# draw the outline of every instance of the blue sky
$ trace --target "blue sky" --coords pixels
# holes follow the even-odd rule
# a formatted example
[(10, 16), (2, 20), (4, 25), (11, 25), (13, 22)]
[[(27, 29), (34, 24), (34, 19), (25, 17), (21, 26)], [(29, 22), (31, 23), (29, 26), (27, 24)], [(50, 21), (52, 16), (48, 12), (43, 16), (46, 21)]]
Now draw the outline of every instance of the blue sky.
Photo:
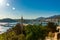
[[(53, 15), (60, 15), (60, 0), (8, 0), (5, 2), (5, 0), (4, 0), (4, 2), (3, 2), (4, 4), (3, 4), (3, 6), (0, 5), (0, 18), (17, 18), (17, 19), (20, 18), (22, 15), (25, 19), (34, 19), (38, 17), (48, 17)], [(7, 3), (10, 5), (6, 6)], [(14, 10), (13, 10), (14, 7)], [(5, 3), (4, 3), (5, 2)]]

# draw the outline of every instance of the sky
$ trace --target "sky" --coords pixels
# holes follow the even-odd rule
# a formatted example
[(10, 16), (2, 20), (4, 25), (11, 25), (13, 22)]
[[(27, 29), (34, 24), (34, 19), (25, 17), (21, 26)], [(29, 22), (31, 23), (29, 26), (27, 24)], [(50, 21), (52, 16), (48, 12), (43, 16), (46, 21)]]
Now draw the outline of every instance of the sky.
[(20, 19), (22, 15), (24, 18), (25, 19), (34, 19), (40, 17), (47, 17), (55, 15), (60, 15), (60, 0), (4, 0), (2, 1), (0, 0), (0, 19), (5, 18), (11, 18), (16, 19)]

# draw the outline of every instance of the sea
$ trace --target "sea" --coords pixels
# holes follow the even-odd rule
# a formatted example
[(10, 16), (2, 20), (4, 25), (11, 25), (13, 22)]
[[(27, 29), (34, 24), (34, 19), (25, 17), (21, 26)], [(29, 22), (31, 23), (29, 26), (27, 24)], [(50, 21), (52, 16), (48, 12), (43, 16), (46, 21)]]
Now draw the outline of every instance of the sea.
[(6, 23), (8, 22), (0, 22), (0, 34), (4, 33), (5, 32), (9, 29), (15, 26), (18, 22)]

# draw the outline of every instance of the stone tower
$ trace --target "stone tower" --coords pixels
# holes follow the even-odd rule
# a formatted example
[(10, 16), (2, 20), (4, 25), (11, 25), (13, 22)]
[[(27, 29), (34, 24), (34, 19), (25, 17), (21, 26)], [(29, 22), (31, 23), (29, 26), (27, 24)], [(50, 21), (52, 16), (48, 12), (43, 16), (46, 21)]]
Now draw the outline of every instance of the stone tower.
[(23, 35), (23, 16), (21, 16), (21, 21), (20, 19), (21, 25), (20, 23), (21, 27), (21, 32)]

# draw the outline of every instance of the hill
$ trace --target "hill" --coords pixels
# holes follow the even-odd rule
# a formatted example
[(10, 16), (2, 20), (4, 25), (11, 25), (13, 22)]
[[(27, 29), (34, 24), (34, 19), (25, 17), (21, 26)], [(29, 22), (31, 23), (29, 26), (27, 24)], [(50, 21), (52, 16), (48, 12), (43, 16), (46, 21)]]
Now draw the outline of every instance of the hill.
[(8, 18), (4, 18), (6, 19), (0, 19), (0, 22), (18, 22), (16, 20)]
[(45, 17), (47, 18), (43, 17), (39, 17), (35, 19), (37, 20), (48, 19), (60, 19), (60, 15), (53, 15), (55, 16)]

